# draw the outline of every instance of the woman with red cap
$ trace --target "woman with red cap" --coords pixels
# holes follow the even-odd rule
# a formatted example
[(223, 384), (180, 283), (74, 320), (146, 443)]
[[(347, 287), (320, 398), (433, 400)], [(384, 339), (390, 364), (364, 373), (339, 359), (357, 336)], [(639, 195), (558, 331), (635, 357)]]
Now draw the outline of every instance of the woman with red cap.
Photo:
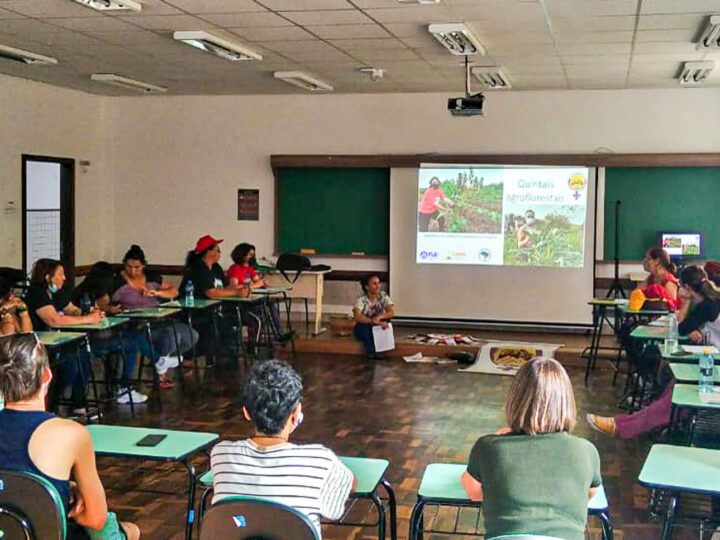
[[(197, 298), (214, 299), (218, 300), (231, 297), (246, 297), (250, 295), (250, 288), (242, 284), (236, 286), (230, 285), (225, 273), (219, 263), (222, 239), (216, 239), (209, 235), (205, 235), (197, 241), (195, 249), (189, 252), (186, 259), (185, 274), (180, 286), (181, 295), (187, 296), (187, 283), (192, 283), (193, 296)], [(242, 317), (248, 326), (249, 348), (253, 353), (260, 337), (261, 331), (261, 317), (251, 309), (245, 309)]]

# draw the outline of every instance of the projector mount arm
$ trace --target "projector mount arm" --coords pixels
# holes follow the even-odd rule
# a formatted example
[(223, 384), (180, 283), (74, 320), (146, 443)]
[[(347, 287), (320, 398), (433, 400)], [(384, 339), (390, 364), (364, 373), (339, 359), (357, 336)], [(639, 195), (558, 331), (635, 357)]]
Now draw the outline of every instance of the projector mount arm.
[(468, 59), (468, 55), (465, 55), (464, 59), (465, 67), (465, 87), (466, 97), (473, 97), (483, 95), (479, 91), (477, 94), (473, 94), (471, 88), (471, 81), (470, 83), (471, 77), (471, 66)]

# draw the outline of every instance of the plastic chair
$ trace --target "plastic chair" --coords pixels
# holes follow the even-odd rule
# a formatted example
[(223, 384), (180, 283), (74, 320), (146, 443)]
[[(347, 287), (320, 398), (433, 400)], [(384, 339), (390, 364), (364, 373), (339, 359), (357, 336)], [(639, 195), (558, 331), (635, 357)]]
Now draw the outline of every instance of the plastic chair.
[(241, 497), (230, 497), (220, 501), (212, 506), (202, 519), (200, 534), (200, 540), (282, 540), (290, 538), (294, 540), (320, 540), (318, 533), (308, 517), (293, 508), (277, 503), (260, 499)]
[(510, 534), (506, 535), (497, 536), (487, 539), (490, 540), (563, 540), (559, 538), (541, 535), (527, 534)]
[(544, 536), (545, 535), (523, 534), (509, 534), (507, 535), (496, 536), (488, 539), (489, 540), (563, 540), (556, 537)]
[(4, 534), (4, 538), (11, 539), (38, 540), (64, 540), (66, 536), (67, 525), (63, 503), (58, 492), (52, 484), (43, 478), (30, 473), (0, 469), (0, 529)]

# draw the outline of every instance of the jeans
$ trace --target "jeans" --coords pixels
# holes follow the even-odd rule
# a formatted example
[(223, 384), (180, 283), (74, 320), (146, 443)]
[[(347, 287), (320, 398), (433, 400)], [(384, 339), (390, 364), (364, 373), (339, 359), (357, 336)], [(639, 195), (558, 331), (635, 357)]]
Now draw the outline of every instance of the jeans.
[(353, 329), (353, 334), (356, 339), (362, 342), (367, 353), (374, 353), (375, 350), (374, 345), (374, 341), (372, 329), (374, 325), (367, 323), (356, 323)]
[[(152, 338), (154, 351), (157, 358), (152, 359), (155, 361), (162, 356), (172, 355), (177, 356), (190, 350), (197, 344), (199, 337), (199, 332), (185, 323), (176, 322), (174, 324), (157, 328), (152, 330)], [(143, 351), (149, 358), (152, 355), (148, 349), (147, 353)], [(178, 351), (178, 344), (180, 350)]]

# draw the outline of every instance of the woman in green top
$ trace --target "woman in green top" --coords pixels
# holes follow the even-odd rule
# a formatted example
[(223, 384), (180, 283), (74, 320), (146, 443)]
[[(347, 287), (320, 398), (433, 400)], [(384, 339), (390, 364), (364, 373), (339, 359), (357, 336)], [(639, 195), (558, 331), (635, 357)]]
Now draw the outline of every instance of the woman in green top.
[(599, 455), (593, 443), (569, 434), (577, 421), (577, 411), (570, 379), (560, 363), (551, 358), (533, 358), (520, 369), (513, 380), (505, 407), (509, 427), (503, 428), (495, 434), (481, 437), (472, 448), (467, 470), (460, 479), (471, 500), (482, 501), (487, 537), (520, 533), (551, 536), (569, 540), (584, 540), (587, 515), (587, 503), (601, 484)]

